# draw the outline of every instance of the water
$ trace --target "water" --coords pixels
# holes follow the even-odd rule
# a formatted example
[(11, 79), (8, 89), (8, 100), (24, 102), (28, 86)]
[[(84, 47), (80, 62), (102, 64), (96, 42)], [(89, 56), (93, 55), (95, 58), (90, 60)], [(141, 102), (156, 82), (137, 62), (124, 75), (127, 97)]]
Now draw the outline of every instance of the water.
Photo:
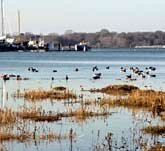
[[(111, 84), (132, 84), (144, 89), (147, 87), (157, 90), (165, 90), (165, 50), (161, 49), (141, 49), (137, 50), (131, 49), (99, 49), (89, 52), (58, 52), (36, 53), (26, 53), (22, 52), (6, 53), (0, 53), (0, 75), (7, 74), (19, 74), (23, 77), (29, 78), (31, 80), (21, 81), (11, 80), (4, 83), (1, 79), (1, 89), (4, 88), (0, 95), (2, 96), (1, 101), (1, 107), (8, 107), (17, 111), (22, 105), (31, 106), (31, 104), (22, 99), (13, 99), (12, 94), (17, 92), (18, 89), (22, 91), (25, 89), (33, 89), (40, 88), (49, 89), (53, 86), (64, 86), (72, 90), (78, 94), (81, 94), (81, 88), (88, 90), (92, 88), (101, 88)], [(64, 119), (58, 123), (49, 124), (47, 123), (37, 124), (40, 126), (46, 129), (50, 129), (56, 132), (62, 131), (63, 132), (68, 132), (71, 128), (76, 132), (77, 136), (73, 144), (73, 149), (71, 147), (69, 140), (65, 140), (53, 142), (38, 142), (37, 146), (35, 142), (24, 143), (20, 143), (16, 141), (7, 143), (8, 149), (13, 151), (24, 150), (45, 150), (50, 151), (54, 149), (58, 150), (84, 150), (89, 151), (93, 149), (95, 145), (101, 143), (104, 139), (108, 132), (112, 132), (114, 135), (114, 139), (118, 141), (119, 144), (123, 144), (120, 141), (124, 131), (124, 135), (128, 140), (129, 150), (134, 150), (133, 141), (133, 132), (138, 131), (136, 137), (140, 137), (141, 133), (139, 133), (140, 129), (148, 124), (145, 120), (148, 119), (152, 119), (152, 124), (161, 123), (159, 118), (154, 118), (150, 113), (143, 111), (136, 111), (123, 108), (111, 108), (109, 111), (115, 113), (105, 119), (106, 118), (95, 118), (89, 119), (82, 123), (73, 122), (71, 119)], [(156, 78), (147, 77), (143, 79), (138, 76), (136, 81), (130, 81), (125, 78), (131, 72), (121, 73), (120, 68), (122, 66), (128, 68), (131, 66), (137, 66), (141, 69), (145, 70), (146, 67), (153, 66), (157, 69), (151, 73), (156, 74)], [(65, 111), (68, 109), (75, 109), (80, 108), (78, 104), (72, 106), (66, 105), (61, 102), (51, 102), (48, 100), (46, 101), (36, 103), (38, 107), (43, 106), (41, 107), (47, 111)], [(97, 65), (102, 75), (101, 79), (96, 81), (92, 79), (93, 75), (92, 67)], [(38, 69), (39, 73), (34, 73), (27, 71), (28, 67), (33, 67)], [(90, 99), (96, 97), (94, 94), (83, 92), (86, 98)], [(146, 139), (149, 139), (149, 145), (153, 144), (153, 141), (150, 136), (145, 135)], [(161, 137), (156, 138), (161, 142), (165, 140)], [(69, 75), (69, 81), (65, 80), (65, 75)], [(79, 68), (79, 72), (75, 72), (75, 68)], [(53, 73), (52, 70), (57, 70), (57, 73)], [(109, 70), (106, 69), (107, 66), (111, 66)], [(135, 131), (130, 130), (136, 127)], [(54, 77), (54, 82), (50, 79)], [(136, 117), (134, 116), (134, 112), (136, 112)], [(100, 135), (98, 137), (97, 135), (99, 131)], [(97, 110), (97, 107), (92, 109)], [(30, 124), (34, 126), (34, 123)]]
[[(85, 52), (87, 53), (79, 52), (72, 52), (38, 53), (1, 53), (0, 58), (0, 75), (5, 73), (10, 74), (20, 74), (24, 77), (28, 77), (32, 80), (42, 80), (42, 82), (47, 80), (50, 81), (51, 77), (55, 77), (57, 84), (65, 84), (64, 80), (66, 75), (68, 75), (72, 81), (73, 88), (77, 88), (82, 84), (88, 88), (93, 86), (96, 87), (104, 86), (110, 83), (117, 83), (119, 82), (115, 79), (123, 79), (118, 83), (124, 83), (125, 81), (125, 74), (121, 74), (120, 69), (121, 66), (128, 67), (133, 66), (137, 66), (143, 69), (149, 66), (155, 66), (157, 69), (156, 73), (158, 78), (147, 78), (147, 80), (143, 80), (139, 79), (138, 81), (133, 83), (140, 86), (144, 86), (146, 84), (151, 85), (155, 89), (164, 89), (165, 82), (164, 78), (165, 70), (164, 71), (165, 63), (165, 51), (160, 49), (161, 50), (144, 50), (120, 49), (112, 49), (108, 50), (95, 50), (91, 52)], [(103, 77), (101, 80), (96, 82), (91, 80), (93, 74), (92, 67), (97, 65), (99, 69), (98, 73), (99, 72), (103, 73)], [(40, 72), (35, 74), (33, 73), (28, 73), (27, 68), (31, 66), (38, 68)], [(111, 66), (109, 71), (105, 70), (106, 66)], [(79, 68), (80, 72), (76, 73), (74, 68)], [(51, 71), (55, 69), (58, 70), (58, 73), (54, 73)]]

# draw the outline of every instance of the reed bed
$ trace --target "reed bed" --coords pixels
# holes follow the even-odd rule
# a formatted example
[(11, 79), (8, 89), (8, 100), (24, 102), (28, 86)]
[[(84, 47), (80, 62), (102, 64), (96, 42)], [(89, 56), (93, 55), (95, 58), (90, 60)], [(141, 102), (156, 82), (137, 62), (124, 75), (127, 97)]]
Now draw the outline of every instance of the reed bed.
[(41, 134), (36, 134), (36, 132), (28, 133), (30, 132), (23, 132), (20, 134), (15, 134), (11, 132), (10, 133), (8, 132), (0, 132), (0, 142), (11, 141), (16, 141), (14, 140), (22, 142), (34, 140), (46, 140), (50, 141), (63, 140), (72, 138), (72, 139), (76, 137), (76, 133), (74, 132), (72, 131), (74, 130), (70, 130), (68, 133), (64, 134), (60, 134), (53, 132), (48, 132), (46, 135), (45, 133)]
[(165, 151), (165, 146), (159, 145), (157, 145), (151, 148), (147, 150), (149, 151)]
[(164, 122), (165, 120), (165, 112), (161, 112), (160, 115), (161, 118)]
[(45, 113), (45, 111), (41, 109), (42, 108), (37, 109), (33, 107), (34, 108), (23, 108), (22, 111), (21, 111), (17, 113), (20, 118), (24, 119), (28, 119), (32, 120), (36, 122), (54, 122), (60, 120), (60, 116), (56, 114), (55, 115), (51, 113)]
[(154, 135), (160, 135), (165, 134), (165, 126), (149, 126), (143, 129), (142, 130), (146, 133), (148, 133)]
[(165, 111), (165, 92), (149, 90), (142, 90), (134, 88), (126, 95), (128, 96), (124, 96), (118, 95), (112, 99), (102, 99), (99, 104), (102, 106), (107, 105), (112, 106), (116, 106), (133, 107), (148, 108), (152, 110), (154, 113), (158, 113), (159, 114), (164, 111)]
[(53, 112), (46, 112), (40, 108), (36, 109), (35, 107), (31, 108), (26, 108), (24, 107), (21, 111), (17, 112), (17, 115), (22, 119), (28, 120), (27, 119), (37, 122), (55, 122), (61, 120), (63, 118), (67, 118), (74, 117), (76, 119), (80, 119), (78, 120), (84, 119), (84, 120), (90, 117), (106, 116), (111, 115), (108, 111), (101, 111), (95, 112), (91, 111), (85, 107), (84, 108), (80, 107), (80, 108), (74, 111), (70, 110), (69, 111), (60, 113), (60, 112), (55, 113)]
[(15, 111), (14, 113), (11, 109), (7, 109), (7, 108), (3, 110), (0, 110), (0, 125), (2, 126), (12, 124), (16, 122), (17, 118), (16, 113), (15, 115)]
[(105, 116), (112, 115), (108, 112), (104, 111), (100, 112), (95, 112), (87, 110), (89, 109), (84, 108), (80, 108), (75, 111), (72, 111), (72, 110), (65, 113), (60, 113), (59, 116), (64, 117), (73, 117), (78, 120), (79, 119), (80, 120), (84, 120), (91, 117)]
[(22, 134), (17, 134), (6, 132), (0, 132), (0, 140), (1, 142), (6, 141), (12, 141), (10, 140), (14, 141), (15, 140), (20, 141), (24, 141), (31, 138), (32, 135), (28, 133), (25, 133), (25, 132)]
[(57, 87), (56, 89), (48, 90), (44, 90), (40, 89), (36, 90), (29, 90), (25, 91), (22, 95), (21, 93), (21, 97), (23, 97), (27, 100), (34, 101), (38, 100), (53, 99), (59, 100), (70, 99), (76, 99), (76, 95), (71, 91), (67, 90), (63, 90), (61, 91), (57, 90)]
[(48, 141), (62, 140), (71, 139), (72, 137), (72, 139), (76, 137), (76, 133), (71, 131), (70, 129), (70, 132), (62, 135), (63, 134), (59, 134), (52, 132), (47, 133), (49, 134), (41, 134), (39, 138), (41, 140), (50, 140)]
[(122, 95), (131, 93), (133, 90), (139, 90), (139, 88), (135, 86), (129, 85), (110, 85), (106, 87), (101, 89), (91, 89), (90, 92), (99, 92), (112, 95)]

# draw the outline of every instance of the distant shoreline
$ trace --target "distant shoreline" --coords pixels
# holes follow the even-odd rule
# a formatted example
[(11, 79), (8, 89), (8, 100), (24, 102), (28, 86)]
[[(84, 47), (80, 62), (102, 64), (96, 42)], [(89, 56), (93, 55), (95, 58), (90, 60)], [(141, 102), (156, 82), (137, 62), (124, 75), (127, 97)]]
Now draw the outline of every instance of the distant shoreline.
[[(99, 52), (104, 51), (102, 52), (107, 51), (115, 51), (120, 50), (122, 51), (129, 50), (133, 52), (134, 51), (142, 51), (140, 50), (147, 51), (156, 51), (158, 50), (165, 51), (165, 48), (163, 47), (154, 47), (150, 46), (152, 47), (148, 46), (137, 46), (139, 47), (131, 48), (93, 48), (89, 51), (86, 51), (89, 52), (97, 52), (97, 51)], [(71, 53), (75, 52), (76, 53), (86, 53), (87, 52), (80, 51), (68, 51), (70, 50), (64, 51), (66, 50), (62, 51), (57, 51), (59, 50), (53, 51), (47, 51), (42, 49), (40, 50), (31, 50), (25, 51), (21, 50), (17, 51), (1, 51), (0, 49), (0, 53), (56, 53), (54, 52), (59, 53), (67, 53), (65, 52)]]

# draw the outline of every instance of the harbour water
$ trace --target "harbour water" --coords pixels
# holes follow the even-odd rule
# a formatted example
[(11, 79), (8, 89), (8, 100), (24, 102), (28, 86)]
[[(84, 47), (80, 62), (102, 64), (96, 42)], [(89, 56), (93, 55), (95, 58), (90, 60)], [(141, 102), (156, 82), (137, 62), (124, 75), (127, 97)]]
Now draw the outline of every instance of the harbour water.
[[(23, 80), (19, 81), (15, 80), (10, 80), (5, 82), (1, 79), (1, 108), (11, 108), (16, 111), (21, 107), (26, 105), (30, 108), (31, 104), (22, 98), (18, 99), (13, 97), (13, 94), (18, 91), (23, 91), (27, 89), (36, 89), (40, 88), (45, 89), (49, 89), (56, 86), (63, 86), (68, 88), (77, 94), (82, 94), (88, 99), (94, 99), (103, 94), (92, 94), (88, 92), (82, 92), (81, 89), (87, 90), (95, 88), (101, 88), (112, 84), (125, 84), (134, 85), (144, 89), (165, 90), (165, 49), (98, 49), (87, 52), (48, 52), (42, 53), (8, 52), (0, 53), (0, 75), (7, 74), (15, 74), (25, 78), (29, 78), (29, 80)], [(10, 151), (16, 151), (20, 150), (29, 151), (42, 150), (50, 151), (54, 150), (61, 151), (73, 150), (74, 151), (84, 151), (97, 150), (98, 146), (106, 142), (105, 137), (109, 132), (113, 133), (113, 147), (117, 142), (118, 146), (122, 146), (124, 140), (128, 150), (143, 150), (137, 141), (141, 141), (149, 146), (153, 145), (156, 142), (165, 142), (165, 138), (161, 137), (154, 138), (151, 136), (142, 134), (140, 129), (149, 124), (146, 121), (151, 120), (153, 124), (160, 124), (163, 122), (157, 117), (153, 117), (151, 113), (146, 111), (119, 107), (114, 108), (110, 108), (109, 111), (111, 115), (107, 117), (99, 117), (87, 119), (84, 121), (79, 122), (66, 118), (58, 122), (50, 123), (38, 123), (28, 122), (32, 125), (38, 126), (41, 132), (50, 131), (65, 133), (72, 129), (77, 134), (73, 142), (69, 140), (30, 142), (21, 142), (13, 141), (2, 143)], [(131, 72), (122, 73), (120, 69), (122, 67), (129, 69), (131, 67), (139, 67), (142, 71), (151, 66), (156, 67), (156, 71), (151, 72), (157, 76), (155, 77), (146, 76), (146, 78), (134, 77), (138, 80), (131, 81), (125, 78)], [(79, 108), (79, 104), (66, 105), (62, 102), (46, 100), (41, 102), (36, 103), (37, 106), (42, 108), (47, 111), (65, 111), (69, 109), (75, 109)], [(101, 79), (97, 80), (92, 79), (94, 73), (91, 69), (96, 66), (100, 69), (96, 72), (102, 73)], [(29, 67), (37, 68), (39, 72), (35, 73), (27, 71)], [(93, 111), (97, 110), (97, 106), (92, 108)], [(69, 80), (64, 79), (68, 74)], [(29, 126), (29, 130), (33, 129), (33, 126)], [(78, 73), (74, 70), (78, 68)], [(107, 65), (111, 68), (106, 69)], [(57, 70), (56, 74), (53, 70)], [(51, 80), (53, 76), (55, 80)], [(120, 150), (118, 147), (116, 150)]]

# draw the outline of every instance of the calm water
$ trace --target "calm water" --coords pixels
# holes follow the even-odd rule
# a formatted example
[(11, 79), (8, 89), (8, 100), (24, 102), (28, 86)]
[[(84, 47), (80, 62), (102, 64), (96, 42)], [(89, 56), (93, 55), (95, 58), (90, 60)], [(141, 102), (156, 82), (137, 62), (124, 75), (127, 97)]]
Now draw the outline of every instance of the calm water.
[[(157, 78), (147, 78), (143, 80), (139, 77), (137, 81), (132, 83), (140, 86), (144, 86), (146, 84), (151, 86), (155, 89), (160, 89), (165, 88), (165, 79), (164, 81), (165, 73), (165, 50), (143, 50), (121, 49), (106, 49), (104, 50), (95, 50), (91, 52), (69, 52), (35, 53), (0, 53), (0, 74), (19, 74), (32, 80), (41, 80), (46, 83), (48, 83), (44, 81), (50, 81), (51, 77), (54, 77), (57, 84), (65, 84), (65, 76), (67, 75), (71, 78), (72, 85), (67, 84), (69, 85), (77, 88), (81, 85), (87, 88), (104, 86), (108, 84), (117, 83), (126, 83), (125, 76), (127, 74), (121, 74), (120, 69), (121, 66), (128, 67), (133, 66), (137, 66), (141, 69), (145, 69), (145, 67), (154, 66), (158, 69), (153, 73), (157, 75)], [(93, 75), (92, 67), (96, 65), (98, 66), (99, 70), (103, 75), (101, 80), (97, 81), (92, 81), (91, 79)], [(32, 66), (39, 70), (39, 73), (28, 73), (27, 68)], [(80, 71), (77, 73), (75, 72), (75, 68), (79, 68)], [(105, 70), (106, 66), (110, 66), (110, 70)], [(53, 73), (52, 70), (57, 70), (57, 73)], [(121, 81), (117, 81), (116, 79), (121, 79)]]
[[(165, 50), (158, 49), (160, 50), (149, 49), (145, 50), (141, 49), (140, 50), (126, 49), (100, 49), (89, 52), (61, 52), (39, 53), (0, 53), (0, 75), (5, 74), (19, 74), (23, 77), (30, 78), (30, 80), (24, 81), (20, 81), (10, 80), (5, 83), (1, 80), (1, 107), (10, 107), (14, 110), (18, 110), (23, 105), (29, 106), (31, 105), (24, 100), (20, 99), (16, 100), (10, 96), (19, 89), (23, 91), (24, 89), (41, 88), (48, 89), (53, 86), (65, 86), (77, 93), (83, 93), (79, 90), (83, 87), (84, 89), (99, 88), (104, 87), (110, 84), (131, 84), (136, 85), (142, 88), (146, 88), (146, 87), (158, 90), (165, 90)], [(122, 108), (114, 108), (109, 110), (115, 114), (105, 119), (101, 118), (90, 119), (82, 123), (78, 123), (65, 119), (59, 122), (51, 124), (46, 123), (38, 124), (38, 125), (43, 127), (42, 131), (50, 129), (56, 132), (62, 131), (63, 132), (68, 132), (72, 128), (76, 132), (77, 136), (73, 144), (73, 150), (76, 151), (92, 150), (95, 144), (101, 143), (108, 132), (112, 132), (114, 134), (114, 138), (119, 144), (123, 144), (121, 140), (123, 132), (128, 141), (129, 150), (135, 150), (135, 146), (133, 144), (134, 139), (141, 136), (140, 130), (139, 129), (147, 125), (146, 119), (152, 119), (153, 124), (161, 123), (159, 118), (153, 118), (151, 114), (144, 111), (135, 111)], [(14, 151), (23, 150), (31, 151), (38, 150), (40, 151), (45, 150), (49, 151), (56, 150), (60, 150), (64, 151), (71, 150), (70, 142), (66, 140), (67, 141), (55, 142), (39, 142), (38, 145), (34, 142), (24, 143), (13, 142), (7, 143), (8, 147), (7, 148)], [(147, 77), (143, 79), (138, 76), (136, 81), (128, 81), (125, 77), (131, 72), (121, 73), (120, 68), (122, 66), (128, 68), (131, 66), (138, 67), (144, 71), (146, 67), (153, 66), (157, 69), (151, 73), (156, 74), (156, 78)], [(49, 101), (41, 102), (36, 104), (38, 107), (43, 106), (41, 107), (47, 111), (64, 111), (70, 108), (75, 109), (79, 107), (79, 105), (67, 106), (62, 103), (57, 102), (53, 103)], [(92, 80), (93, 74), (92, 67), (97, 65), (102, 75), (102, 79), (98, 80)], [(38, 69), (39, 73), (34, 73), (27, 71), (28, 67), (34, 67)], [(147, 139), (150, 145), (154, 143), (150, 136), (143, 136), (143, 137)], [(83, 94), (88, 98), (95, 98), (95, 95), (88, 93)], [(162, 137), (158, 137), (157, 141), (163, 142), (165, 141)], [(69, 81), (65, 80), (65, 75), (69, 75)], [(133, 135), (136, 131), (138, 135), (134, 138)], [(75, 68), (79, 68), (79, 72), (75, 72)], [(53, 73), (52, 70), (57, 70), (57, 73)], [(107, 66), (111, 66), (109, 70), (106, 69)], [(54, 77), (54, 82), (50, 79)], [(134, 116), (134, 112), (137, 112), (136, 116)], [(98, 138), (98, 130), (100, 134)], [(134, 126), (137, 129), (133, 130)]]

